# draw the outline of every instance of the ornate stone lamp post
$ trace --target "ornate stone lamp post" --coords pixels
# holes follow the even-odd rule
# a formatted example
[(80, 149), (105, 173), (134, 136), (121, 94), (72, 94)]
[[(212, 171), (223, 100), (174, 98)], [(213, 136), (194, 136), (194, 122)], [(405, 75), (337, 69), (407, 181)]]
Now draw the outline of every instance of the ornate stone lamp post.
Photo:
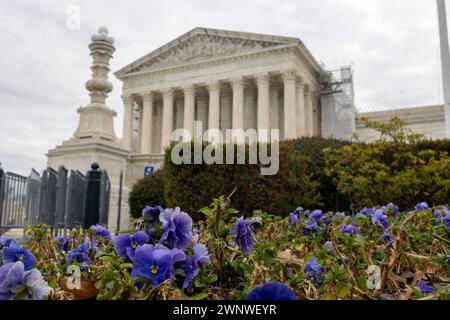
[(100, 27), (97, 34), (92, 36), (89, 47), (93, 61), (91, 68), (92, 72), (92, 78), (86, 82), (86, 87), (91, 98), (90, 104), (77, 110), (80, 115), (78, 130), (74, 133), (75, 138), (87, 138), (96, 137), (108, 140), (116, 140), (117, 138), (114, 132), (113, 125), (113, 119), (116, 115), (116, 112), (107, 107), (105, 103), (106, 99), (113, 88), (112, 84), (108, 80), (108, 75), (110, 71), (109, 62), (115, 52), (114, 39), (108, 36), (108, 31), (106, 27)]

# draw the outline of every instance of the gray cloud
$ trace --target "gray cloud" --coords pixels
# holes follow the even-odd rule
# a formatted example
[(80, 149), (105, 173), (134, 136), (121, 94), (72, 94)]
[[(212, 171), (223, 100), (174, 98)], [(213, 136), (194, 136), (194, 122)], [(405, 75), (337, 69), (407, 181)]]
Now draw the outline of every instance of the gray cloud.
[[(42, 170), (46, 163), (45, 152), (72, 135), (77, 125), (77, 107), (88, 104), (88, 96), (83, 84), (90, 76), (90, 59), (87, 47), (91, 35), (101, 25), (107, 25), (116, 41), (117, 50), (111, 69), (116, 70), (197, 26), (299, 37), (317, 58), (331, 68), (352, 63), (354, 68), (356, 100), (358, 108), (365, 111), (396, 107), (441, 103), (441, 91), (436, 10), (434, 1), (412, 0), (325, 0), (317, 1), (295, 0), (242, 0), (212, 1), (208, 0), (124, 1), (52, 0), (30, 1), (20, 0), (0, 2), (0, 45), (0, 160), (6, 170), (27, 173), (32, 166)], [(121, 135), (122, 120), (121, 83), (113, 77), (114, 90), (107, 104), (119, 113), (115, 121), (116, 132)], [(78, 5), (81, 9), (81, 29), (74, 31), (66, 29), (67, 9), (68, 5)]]

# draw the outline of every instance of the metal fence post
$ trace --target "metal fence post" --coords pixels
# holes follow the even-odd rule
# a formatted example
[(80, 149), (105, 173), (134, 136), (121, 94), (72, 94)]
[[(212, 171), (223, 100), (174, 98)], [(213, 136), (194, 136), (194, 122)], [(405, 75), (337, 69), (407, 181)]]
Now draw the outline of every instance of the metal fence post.
[(30, 174), (27, 179), (27, 193), (26, 208), (25, 221), (24, 225), (30, 225), (32, 226), (38, 224), (39, 212), (39, 207), (40, 193), (39, 195), (40, 187), (40, 181), (41, 179), (39, 174), (36, 170), (32, 169)]
[(101, 179), (102, 173), (98, 164), (94, 162), (91, 166), (91, 170), (88, 171), (86, 175), (86, 197), (84, 217), (83, 228), (87, 229), (99, 222), (100, 197), (101, 183)]
[(99, 199), (100, 203), (99, 208), (99, 219), (98, 223), (104, 226), (108, 226), (109, 218), (109, 207), (110, 199), (111, 185), (109, 177), (106, 170), (102, 170), (101, 173), (100, 194)]
[(83, 225), (85, 205), (86, 177), (80, 172), (71, 170), (69, 175), (67, 195), (66, 204), (66, 215), (65, 222), (66, 228), (70, 228), (79, 227)]
[(60, 165), (58, 172), (56, 187), (56, 193), (55, 216), (55, 221), (54, 225), (57, 235), (59, 229), (64, 227), (65, 223), (66, 203), (67, 192), (67, 188), (68, 182), (67, 184), (68, 170), (64, 167)]

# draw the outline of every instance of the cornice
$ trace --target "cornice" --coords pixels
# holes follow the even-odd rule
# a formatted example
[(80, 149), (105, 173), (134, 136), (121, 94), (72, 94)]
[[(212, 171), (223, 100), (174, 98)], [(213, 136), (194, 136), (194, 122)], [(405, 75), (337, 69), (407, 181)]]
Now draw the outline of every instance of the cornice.
[(372, 121), (377, 121), (381, 122), (388, 121), (393, 118), (396, 117), (400, 118), (408, 124), (425, 123), (440, 122), (444, 122), (444, 110), (442, 105), (436, 105), (434, 106), (428, 106), (411, 108), (397, 109), (381, 111), (362, 113), (358, 113), (356, 116), (356, 124), (358, 128), (363, 128), (364, 126), (362, 118), (367, 118)]
[(58, 146), (53, 149), (49, 150), (47, 156), (51, 157), (78, 152), (90, 152), (94, 151), (99, 152), (103, 152), (108, 154), (115, 155), (119, 156), (123, 158), (128, 158), (131, 152), (123, 148), (116, 142), (106, 141), (99, 139), (72, 139), (63, 142), (62, 144)]
[(435, 112), (444, 112), (444, 105), (432, 105), (430, 106), (409, 107), (407, 108), (399, 108), (387, 110), (383, 110), (370, 112), (357, 113), (357, 118), (370, 117), (368, 118), (377, 117), (384, 117), (400, 115), (415, 114)]
[(267, 48), (254, 50), (221, 56), (212, 57), (190, 62), (164, 67), (148, 69), (136, 72), (123, 75), (120, 79), (124, 81), (127, 79), (139, 77), (145, 75), (154, 74), (156, 75), (174, 72), (187, 71), (195, 69), (207, 67), (212, 66), (219, 64), (241, 60), (248, 58), (252, 58), (260, 56), (268, 55), (277, 52), (294, 52), (297, 47), (296, 45), (283, 45), (281, 46), (271, 47)]

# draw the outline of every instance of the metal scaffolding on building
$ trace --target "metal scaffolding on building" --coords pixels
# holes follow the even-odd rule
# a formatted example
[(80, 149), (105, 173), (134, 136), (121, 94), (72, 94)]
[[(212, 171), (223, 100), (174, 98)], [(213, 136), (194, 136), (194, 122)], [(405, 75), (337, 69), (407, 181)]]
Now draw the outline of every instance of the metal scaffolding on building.
[(342, 140), (347, 140), (351, 139), (355, 131), (355, 123), (356, 109), (354, 103), (353, 71), (351, 66), (344, 66), (338, 69), (324, 70), (320, 77), (322, 86), (321, 99), (322, 123), (321, 121), (322, 132), (322, 136), (328, 138), (334, 138)]

